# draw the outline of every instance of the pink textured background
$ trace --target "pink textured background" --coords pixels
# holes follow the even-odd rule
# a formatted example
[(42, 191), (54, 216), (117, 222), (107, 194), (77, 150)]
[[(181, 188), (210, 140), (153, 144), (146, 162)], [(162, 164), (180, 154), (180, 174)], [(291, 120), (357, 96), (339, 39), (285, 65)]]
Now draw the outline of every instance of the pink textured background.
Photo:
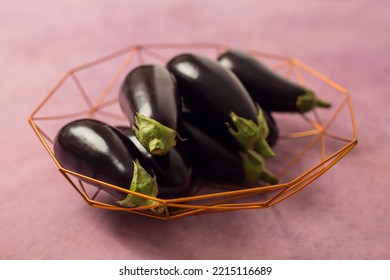
[[(0, 115), (2, 123), (0, 177), (0, 259), (390, 259), (390, 206), (389, 139), (390, 71), (389, 2), (384, 0), (332, 1), (285, 0), (267, 1), (210, 1), (206, 0), (188, 1), (171, 0), (159, 1), (88, 1), (25, 1), (0, 1), (0, 24), (2, 28), (0, 39)], [(27, 117), (68, 69), (131, 44), (153, 42), (196, 42), (210, 41), (278, 53), (296, 57), (338, 82), (351, 92), (358, 126), (359, 145), (335, 167), (310, 186), (284, 202), (267, 210), (231, 212), (191, 217), (169, 222), (160, 221), (130, 214), (105, 211), (88, 207), (63, 178), (27, 123)]]

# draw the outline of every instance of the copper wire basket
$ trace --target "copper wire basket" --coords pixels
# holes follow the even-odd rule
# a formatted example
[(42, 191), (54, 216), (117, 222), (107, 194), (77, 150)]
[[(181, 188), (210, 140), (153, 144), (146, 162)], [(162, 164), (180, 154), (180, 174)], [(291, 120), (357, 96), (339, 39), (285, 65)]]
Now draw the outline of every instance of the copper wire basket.
[[(198, 43), (196, 44), (150, 44), (134, 45), (69, 70), (42, 101), (29, 117), (29, 122), (41, 142), (58, 167), (59, 171), (77, 192), (90, 206), (109, 210), (126, 211), (159, 219), (166, 220), (198, 214), (247, 209), (259, 209), (273, 206), (296, 193), (315, 181), (355, 147), (357, 143), (357, 134), (354, 114), (350, 96), (346, 89), (302, 62), (294, 58), (252, 50), (246, 50), (279, 74), (295, 82), (312, 89), (321, 98), (330, 101), (333, 106), (329, 109), (315, 109), (305, 114), (289, 113), (274, 113), (279, 128), (280, 138), (274, 149), (277, 157), (266, 161), (267, 167), (280, 179), (277, 185), (261, 185), (251, 188), (241, 189), (230, 186), (205, 186), (194, 196), (170, 199), (153, 198), (126, 190), (63, 168), (53, 153), (53, 142), (57, 133), (62, 126), (73, 120), (86, 117), (98, 119), (113, 125), (129, 125), (118, 104), (118, 94), (120, 86), (126, 74), (135, 67), (142, 64), (151, 63), (163, 65), (175, 55), (186, 52), (199, 53), (214, 58), (233, 46), (213, 43)], [(103, 186), (154, 200), (165, 210), (161, 213), (151, 212), (151, 206), (128, 208), (119, 206), (107, 193), (96, 186)]]

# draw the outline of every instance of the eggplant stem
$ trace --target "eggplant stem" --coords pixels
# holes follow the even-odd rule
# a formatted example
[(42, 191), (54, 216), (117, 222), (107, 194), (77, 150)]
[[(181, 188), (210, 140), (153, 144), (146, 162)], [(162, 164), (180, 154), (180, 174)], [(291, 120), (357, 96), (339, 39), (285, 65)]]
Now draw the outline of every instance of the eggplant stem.
[(261, 174), (260, 179), (265, 182), (267, 182), (273, 185), (278, 183), (278, 178), (268, 170), (265, 168), (264, 168), (262, 173)]
[(331, 106), (331, 103), (328, 102), (324, 100), (318, 99), (316, 99), (315, 103), (315, 107), (328, 108), (332, 107)]
[[(134, 167), (133, 177), (130, 186), (129, 190), (135, 192), (153, 197), (157, 197), (158, 192), (158, 188), (157, 181), (155, 176), (151, 176), (140, 164), (138, 160), (133, 161)], [(144, 198), (133, 194), (128, 194), (123, 200), (117, 201), (118, 204), (124, 207), (131, 207), (150, 206), (155, 205), (160, 203), (151, 199)], [(151, 209), (153, 211), (160, 214), (164, 211), (164, 207), (159, 206)]]
[(309, 90), (306, 90), (304, 94), (299, 96), (296, 101), (296, 106), (299, 112), (304, 113), (309, 111), (316, 107), (320, 107), (327, 108), (331, 107), (331, 104), (328, 102), (317, 98), (313, 91)]
[(253, 156), (250, 152), (246, 151), (240, 151), (239, 153), (240, 159), (241, 157), (243, 167), (245, 174), (244, 184), (248, 184), (250, 185), (255, 184), (259, 181), (260, 177), (261, 174), (264, 167), (264, 163), (261, 157), (257, 156)]
[(260, 154), (254, 150), (249, 150), (245, 151), (240, 151), (239, 154), (243, 162), (243, 166), (246, 174), (246, 183), (255, 183), (261, 180), (271, 184), (275, 184), (279, 181), (276, 176), (265, 167), (265, 162)]
[(163, 152), (162, 148), (161, 150), (162, 143), (161, 145), (161, 140), (157, 139), (154, 139), (150, 141), (148, 147), (150, 152), (154, 155), (161, 155)]
[(256, 143), (254, 148), (263, 156), (267, 158), (271, 158), (275, 157), (275, 154), (267, 142), (266, 139), (262, 139), (257, 142)]
[(229, 113), (232, 121), (236, 128), (235, 130), (228, 124), (227, 124), (229, 131), (235, 138), (245, 151), (246, 150), (255, 149), (259, 152), (265, 157), (274, 157), (275, 155), (271, 148), (268, 144), (266, 140), (269, 133), (269, 129), (265, 118), (263, 114), (262, 110), (258, 104), (256, 104), (258, 109), (257, 124), (251, 120), (246, 119), (238, 116), (233, 112)]
[(141, 113), (137, 112), (135, 116), (135, 123), (132, 127), (136, 137), (139, 141), (151, 154), (156, 155), (163, 155), (169, 152), (176, 144), (177, 132), (169, 127), (163, 125), (155, 120), (145, 116)]

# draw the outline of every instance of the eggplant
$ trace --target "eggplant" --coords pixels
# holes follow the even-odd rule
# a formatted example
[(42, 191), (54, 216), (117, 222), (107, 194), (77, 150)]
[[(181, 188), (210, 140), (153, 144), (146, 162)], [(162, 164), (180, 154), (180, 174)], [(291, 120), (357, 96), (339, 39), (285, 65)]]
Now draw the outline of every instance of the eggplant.
[(177, 126), (180, 121), (181, 103), (177, 91), (177, 86), (174, 77), (165, 67), (157, 65), (142, 65), (132, 70), (126, 77), (122, 85), (119, 96), (119, 101), (122, 112), (126, 115), (135, 132), (135, 134), (140, 143), (151, 153), (155, 155), (163, 155), (176, 145), (177, 131)]
[(127, 135), (132, 142), (142, 154), (143, 158), (156, 176), (159, 189), (158, 197), (163, 198), (174, 198), (192, 195), (196, 192), (195, 179), (196, 179), (191, 160), (189, 155), (180, 142), (167, 153), (163, 156), (156, 156), (149, 153), (140, 143), (136, 137), (133, 130), (129, 127), (123, 126), (117, 126), (117, 128)]
[[(58, 161), (64, 168), (89, 177), (126, 189), (154, 197), (158, 195), (158, 186), (156, 181), (140, 152), (127, 136), (117, 129), (103, 122), (93, 119), (80, 119), (71, 122), (62, 127), (55, 138), (54, 147), (54, 153)], [(98, 186), (114, 196), (119, 204), (127, 207), (131, 207), (156, 204), (157, 202), (153, 200), (143, 198), (100, 185)], [(156, 211), (160, 211), (158, 207), (151, 209)]]
[(174, 76), (176, 80), (179, 92), (186, 107), (194, 113), (202, 115), (204, 119), (228, 130), (231, 135), (238, 141), (244, 150), (255, 149), (259, 151), (263, 156), (268, 157), (275, 156), (272, 150), (265, 141), (268, 133), (268, 128), (263, 116), (261, 108), (254, 103), (249, 94), (236, 76), (230, 71), (216, 61), (201, 55), (187, 53), (176, 56), (167, 63), (167, 67)]
[(195, 116), (187, 112), (182, 114), (182, 123), (180, 132), (187, 140), (182, 142), (188, 152), (190, 153), (194, 167), (196, 171), (199, 181), (204, 184), (240, 186), (254, 186), (261, 180), (273, 184), (277, 183), (277, 179), (265, 166), (264, 160), (255, 150), (243, 150), (238, 146), (234, 149), (231, 145), (214, 137), (216, 134), (211, 134), (204, 130), (204, 126), (201, 125)]
[(218, 61), (227, 69), (231, 70), (240, 80), (250, 94), (253, 100), (259, 104), (264, 109), (277, 112), (293, 112), (304, 113), (309, 111), (316, 107), (322, 107), (327, 108), (331, 106), (328, 102), (318, 99), (313, 91), (292, 82), (286, 79), (272, 71), (258, 60), (247, 53), (237, 50), (230, 50), (218, 56)]

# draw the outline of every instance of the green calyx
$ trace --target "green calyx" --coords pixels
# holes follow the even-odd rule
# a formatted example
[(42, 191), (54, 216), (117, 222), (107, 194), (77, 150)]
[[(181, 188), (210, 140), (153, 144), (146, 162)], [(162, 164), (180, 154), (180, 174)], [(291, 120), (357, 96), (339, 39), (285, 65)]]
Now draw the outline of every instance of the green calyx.
[(277, 177), (271, 172), (265, 168), (264, 168), (260, 176), (260, 180), (270, 183), (272, 185), (279, 183)]
[(163, 125), (157, 121), (153, 119), (147, 117), (138, 112), (137, 111), (135, 118), (135, 125), (132, 127), (138, 140), (151, 154), (156, 155), (163, 155), (169, 152), (176, 144), (177, 131)]
[[(130, 186), (129, 190), (138, 193), (153, 197), (156, 197), (158, 193), (158, 187), (156, 177), (152, 177), (140, 164), (137, 159), (134, 163), (134, 167), (133, 176)], [(122, 200), (116, 202), (120, 205), (126, 207), (131, 207), (150, 206), (159, 204), (157, 201), (150, 199), (138, 196), (134, 194), (129, 194)], [(160, 214), (164, 211), (164, 208), (160, 206), (150, 209), (153, 211)]]
[(261, 108), (258, 106), (257, 124), (251, 120), (246, 119), (236, 115), (233, 111), (230, 115), (232, 121), (236, 129), (234, 129), (227, 123), (229, 131), (235, 138), (244, 150), (256, 149), (261, 155), (267, 158), (276, 156), (266, 141), (269, 131), (267, 123), (263, 115)]
[(330, 103), (326, 101), (318, 99), (315, 94), (311, 91), (310, 90), (306, 90), (304, 94), (298, 97), (296, 102), (296, 106), (299, 112), (304, 113), (309, 111), (316, 107), (328, 108), (332, 106), (331, 105)]
[(245, 151), (240, 151), (239, 154), (242, 160), (243, 167), (245, 172), (245, 177), (244, 184), (252, 185), (256, 183), (261, 180), (268, 183), (272, 184), (276, 184), (278, 181), (277, 177), (273, 174), (266, 168), (265, 163), (262, 157), (256, 151), (252, 150)]

